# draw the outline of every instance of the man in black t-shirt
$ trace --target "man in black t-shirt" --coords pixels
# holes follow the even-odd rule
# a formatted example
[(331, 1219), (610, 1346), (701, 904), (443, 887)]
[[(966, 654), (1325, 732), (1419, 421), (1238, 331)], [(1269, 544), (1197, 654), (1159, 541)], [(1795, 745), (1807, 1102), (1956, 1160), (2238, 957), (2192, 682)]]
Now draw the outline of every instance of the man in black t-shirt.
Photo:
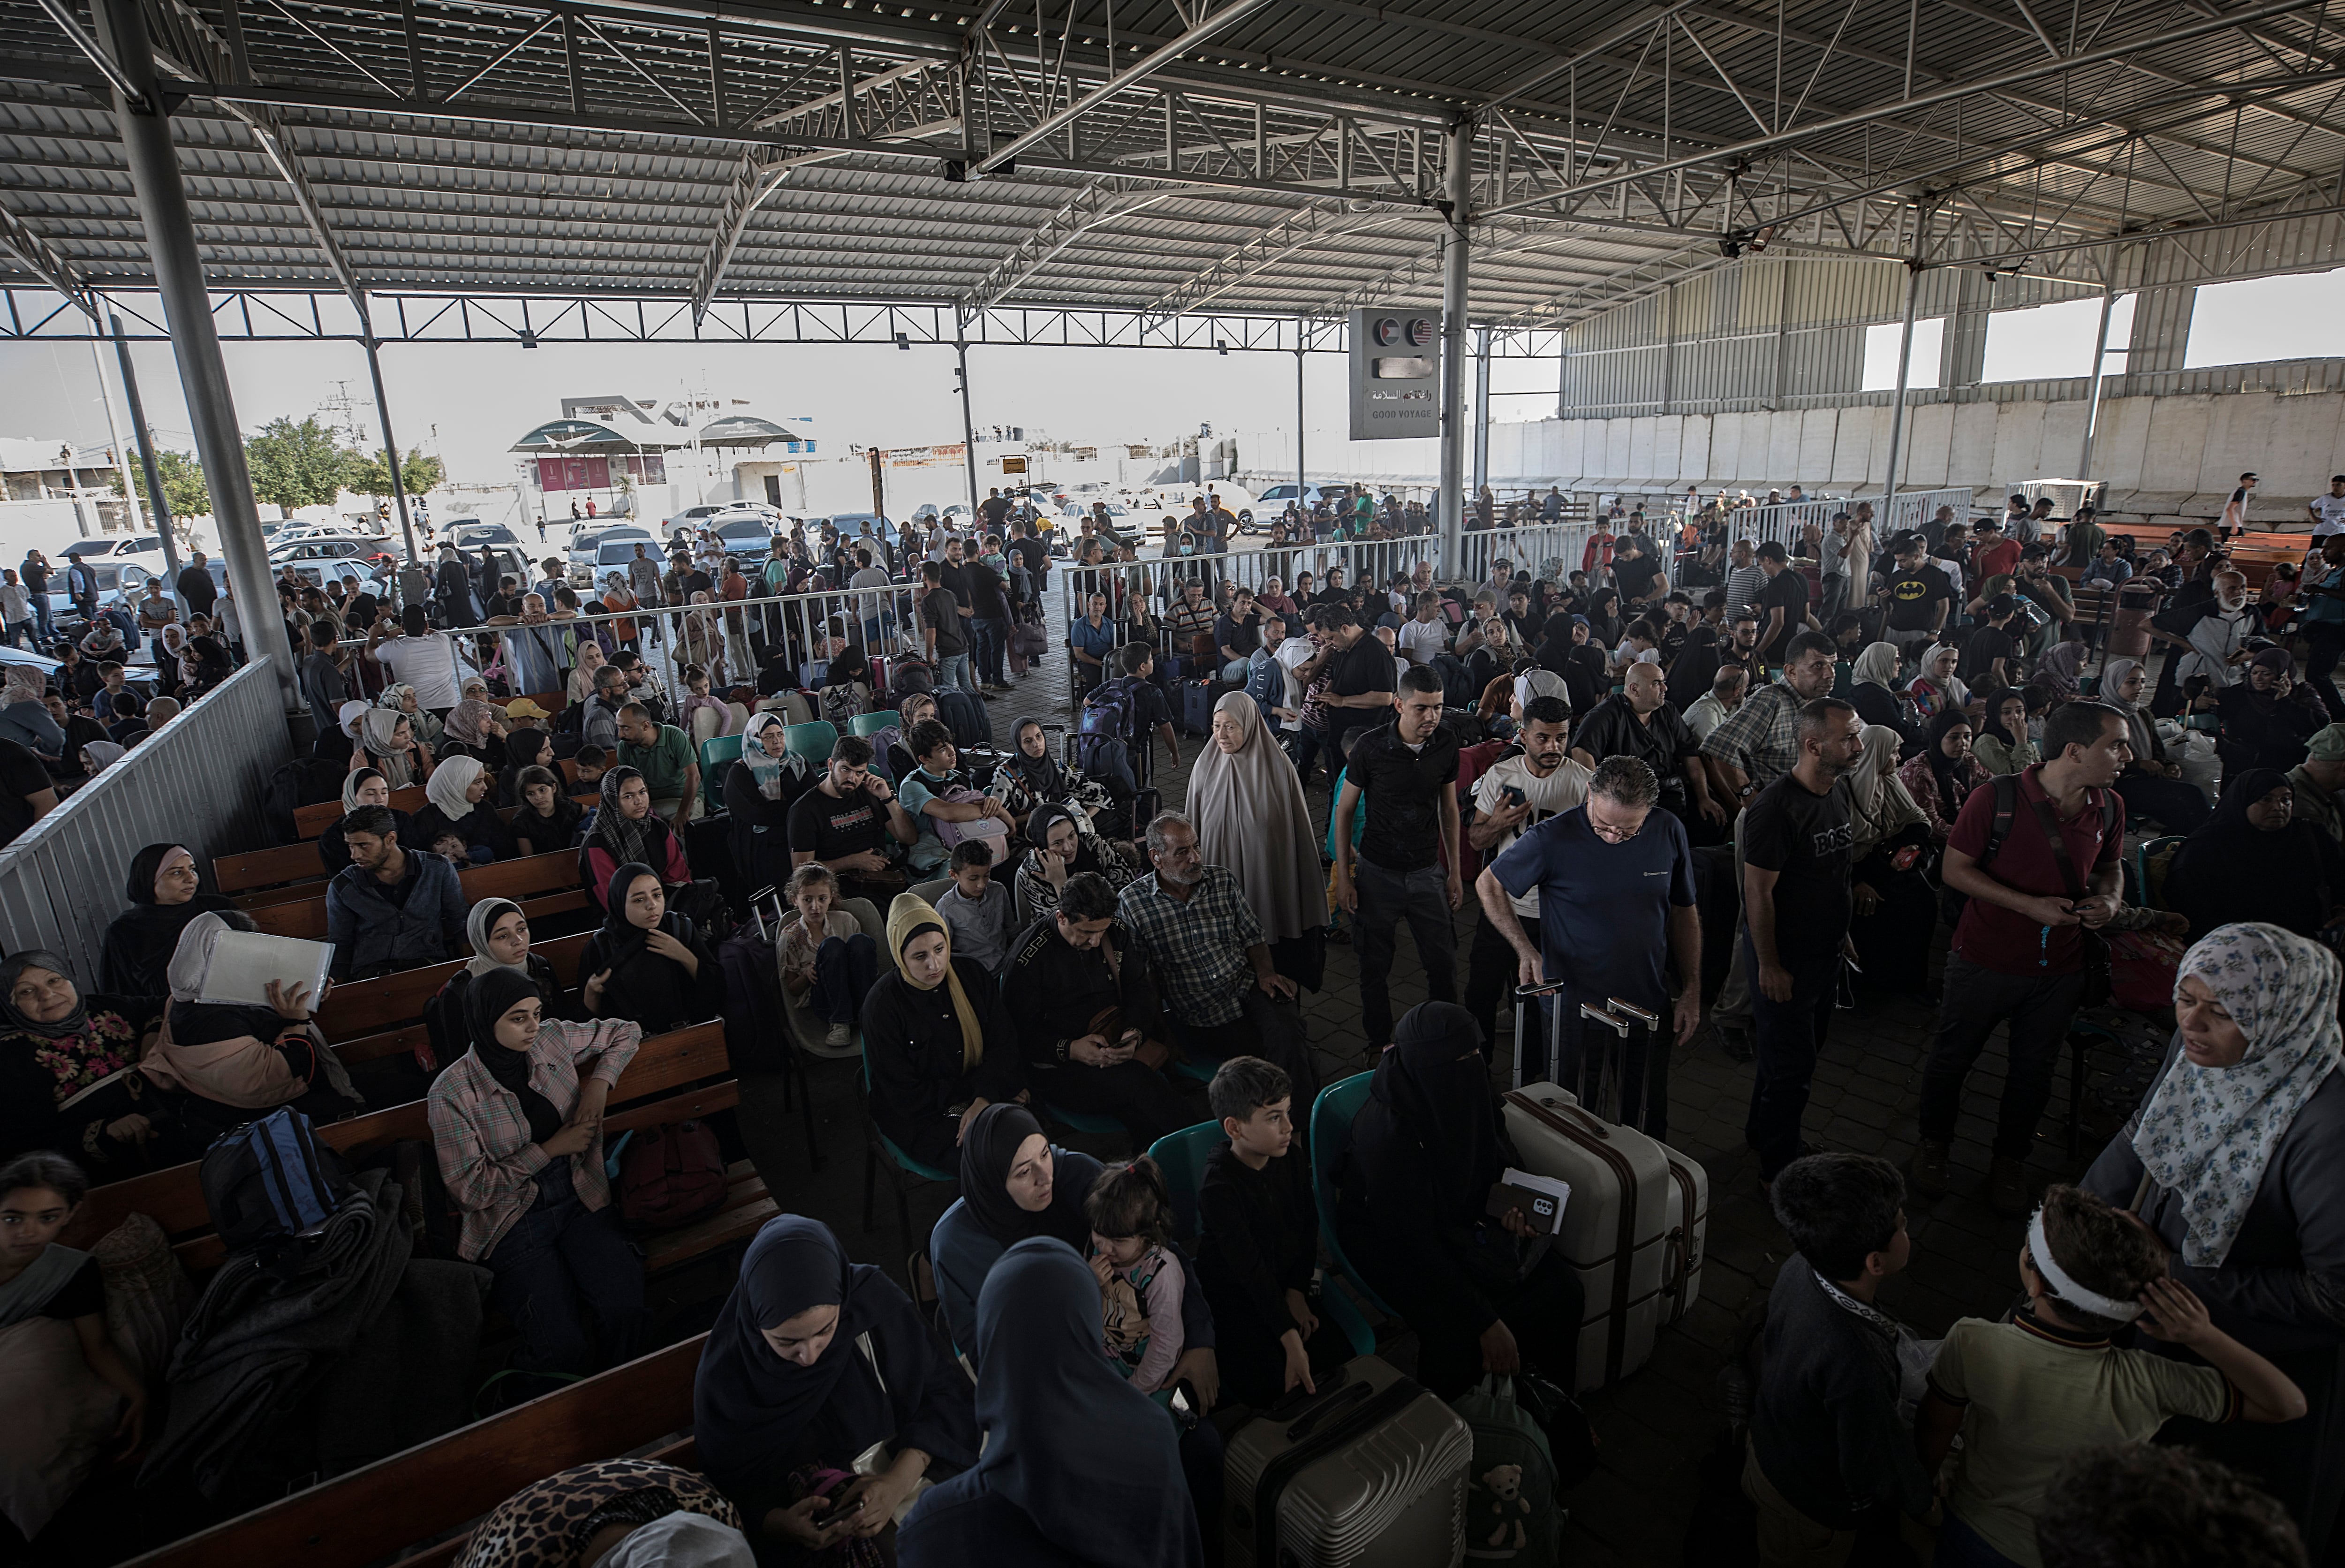
[(1616, 586), (1625, 605), (1644, 605), (1657, 602), (1669, 589), (1648, 540), (1641, 534), (1630, 533), (1620, 537), (1613, 566)]
[(1802, 707), (1797, 722), (1800, 760), (1751, 800), (1742, 820), (1746, 968), (1758, 977), (1752, 997), (1756, 1068), (1745, 1139), (1760, 1156), (1761, 1188), (1803, 1151), (1800, 1129), (1812, 1073), (1832, 1013), (1851, 911), (1849, 877), (1853, 839), (1848, 798), (1836, 785), (1862, 754), (1862, 723), (1851, 704), (1823, 697)]
[(1944, 574), (1929, 559), (1922, 535), (1907, 533), (1894, 542), (1895, 569), (1874, 591), (1887, 604), (1886, 639), (1897, 647), (1902, 657), (1910, 657), (1915, 649), (1934, 642), (1946, 622), (1954, 595)]
[(1003, 527), (1012, 509), (1011, 502), (1003, 497), (1000, 488), (991, 489), (987, 500), (980, 504), (979, 510), (988, 528), (999, 531)]
[(918, 827), (898, 800), (887, 779), (870, 770), (875, 753), (868, 738), (849, 735), (838, 738), (822, 779), (793, 802), (787, 820), (794, 868), (818, 860), (842, 880), (841, 896), (871, 896), (902, 891), (901, 874), (894, 871), (889, 852), (891, 843), (909, 847), (919, 839)]
[(1392, 650), (1364, 626), (1348, 605), (1331, 603), (1314, 606), (1312, 615), (1335, 649), (1326, 668), (1332, 683), (1323, 701), (1328, 715), (1328, 744), (1340, 758), (1345, 738), (1354, 730), (1368, 728), (1387, 721), (1398, 689), (1396, 664)]
[(1805, 575), (1790, 567), (1787, 549), (1776, 541), (1767, 541), (1760, 545), (1755, 555), (1765, 583), (1755, 604), (1762, 621), (1759, 642), (1766, 663), (1779, 666), (1785, 661), (1785, 650), (1792, 636), (1817, 626), (1810, 611), (1809, 585)]
[(0, 739), (0, 847), (11, 843), (58, 803), (51, 777), (36, 754), (15, 740)]
[(1625, 673), (1623, 692), (1600, 701), (1583, 719), (1572, 738), (1571, 757), (1591, 771), (1609, 756), (1627, 754), (1645, 762), (1660, 782), (1662, 805), (1691, 828), (1698, 815), (1720, 830), (1730, 821), (1726, 810), (1710, 796), (1706, 769), (1699, 762), (1700, 742), (1677, 710), (1667, 701), (1667, 682), (1659, 664), (1632, 663)]
[(1984, 606), (1985, 624), (1974, 627), (1964, 641), (1957, 674), (1965, 684), (1983, 688), (2017, 685), (2018, 663), (2016, 646), (2008, 630), (2017, 606), (2011, 594), (1999, 594)]
[[(1371, 1058), (1393, 1038), (1388, 987), (1396, 924), (1406, 919), (1426, 972), (1427, 994), (1434, 1001), (1455, 1002), (1453, 911), (1464, 900), (1457, 783), (1459, 748), (1454, 736), (1441, 726), (1443, 695), (1440, 678), (1428, 668), (1414, 667), (1397, 677), (1396, 720), (1361, 735), (1352, 746), (1334, 814), (1335, 902), (1356, 917), (1355, 950), (1361, 976), (1362, 1022)], [(1368, 813), (1356, 852), (1353, 844), (1353, 821), (1362, 809)]]

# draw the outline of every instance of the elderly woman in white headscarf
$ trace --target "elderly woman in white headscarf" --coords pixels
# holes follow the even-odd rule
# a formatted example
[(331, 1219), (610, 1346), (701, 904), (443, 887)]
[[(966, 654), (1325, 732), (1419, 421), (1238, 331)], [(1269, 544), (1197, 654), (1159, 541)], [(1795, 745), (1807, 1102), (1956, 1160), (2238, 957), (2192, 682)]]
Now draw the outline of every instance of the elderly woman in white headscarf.
[(2126, 801), (2129, 817), (2149, 817), (2174, 834), (2193, 832), (2211, 820), (2213, 810), (2197, 786), (2184, 780), (2180, 763), (2168, 758), (2152, 717), (2143, 703), (2148, 686), (2147, 667), (2139, 660), (2122, 657), (2106, 660), (2094, 699), (2117, 710), (2126, 718), (2131, 758), (2116, 784), (2117, 792)]
[(1260, 924), (1275, 963), (1284, 959), (1294, 967), (1280, 971), (1315, 989), (1320, 975), (1298, 949), (1281, 953), (1281, 944), (1323, 931), (1326, 921), (1325, 892), (1314, 830), (1296, 771), (1264, 726), (1258, 705), (1241, 691), (1225, 693), (1214, 708), (1211, 740), (1203, 747), (1189, 779), (1187, 813), (1195, 828), (1200, 855), (1206, 863), (1226, 867), (1234, 873)]
[(2175, 996), (2178, 1027), (2162, 1074), (2137, 1114), (2095, 1162), (2082, 1185), (2114, 1204), (2132, 1209), (2175, 1252), (2169, 1273), (2206, 1302), (2215, 1325), (2273, 1361), (2305, 1392), (2310, 1413), (2285, 1426), (2190, 1427), (2188, 1441), (2249, 1474), (2290, 1510), (2313, 1563), (2329, 1561), (2345, 1489), (2345, 1076), (2340, 1076), (2340, 963), (2324, 945), (2266, 923), (2223, 925), (2193, 945), (2179, 966)]

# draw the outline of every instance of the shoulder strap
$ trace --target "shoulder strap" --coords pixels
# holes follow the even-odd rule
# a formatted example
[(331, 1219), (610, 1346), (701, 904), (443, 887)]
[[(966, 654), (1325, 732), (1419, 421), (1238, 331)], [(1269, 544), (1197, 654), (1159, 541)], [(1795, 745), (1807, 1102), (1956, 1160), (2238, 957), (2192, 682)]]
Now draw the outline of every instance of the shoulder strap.
[(2040, 799), (2030, 802), (2034, 816), (2049, 846), (2060, 871), (2065, 888), (2070, 900), (2082, 900), (2086, 892), (2083, 881), (2076, 868), (2065, 840), (2056, 811), (2049, 800)]
[(1984, 865), (1993, 860), (2008, 836), (2019, 793), (2017, 774), (1995, 775), (1992, 781), (1995, 809), (1988, 837), (1976, 863)]

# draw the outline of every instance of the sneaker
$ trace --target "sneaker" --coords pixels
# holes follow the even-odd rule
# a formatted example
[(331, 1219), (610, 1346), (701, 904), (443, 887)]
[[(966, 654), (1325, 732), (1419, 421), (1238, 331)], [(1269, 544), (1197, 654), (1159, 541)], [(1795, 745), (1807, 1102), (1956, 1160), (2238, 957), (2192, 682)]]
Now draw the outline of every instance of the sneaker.
[(827, 1049), (842, 1050), (851, 1045), (854, 1038), (854, 1027), (848, 1023), (842, 1023), (830, 1025), (826, 1033), (824, 1044)]
[(1908, 1174), (1916, 1191), (1926, 1196), (1934, 1198), (1943, 1196), (1949, 1187), (1948, 1165), (1950, 1157), (1950, 1141), (1925, 1138), (1921, 1141), (1908, 1167)]
[(2023, 1163), (2008, 1156), (1996, 1156), (1992, 1158), (1986, 1190), (1987, 1203), (1999, 1214), (2008, 1217), (2024, 1216), (2030, 1211), (2033, 1202)]

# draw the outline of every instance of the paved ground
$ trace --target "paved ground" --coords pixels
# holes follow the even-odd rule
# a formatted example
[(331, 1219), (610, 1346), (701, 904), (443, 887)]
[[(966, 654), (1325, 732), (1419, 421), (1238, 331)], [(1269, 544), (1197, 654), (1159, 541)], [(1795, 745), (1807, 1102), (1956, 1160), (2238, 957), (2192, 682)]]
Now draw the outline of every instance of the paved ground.
[[(1755, 1161), (1741, 1141), (1751, 1070), (1727, 1060), (1707, 1025), (1671, 1062), (1671, 1145), (1706, 1167), (1712, 1195), (1700, 1300), (1678, 1327), (1663, 1335), (1648, 1366), (1584, 1400), (1602, 1439), (1603, 1469), (1573, 1493), (1570, 1560), (1577, 1567), (1731, 1561), (1684, 1543), (1689, 1522), (1719, 1516), (1698, 1502), (1700, 1465), (1723, 1428), (1715, 1380), (1742, 1316), (1761, 1301), (1789, 1244), (1758, 1195)], [(1969, 1084), (1956, 1146), (1957, 1190), (1939, 1201), (1909, 1207), (1915, 1261), (1884, 1288), (1881, 1304), (1925, 1336), (1938, 1336), (1961, 1315), (1997, 1316), (2010, 1302), (2023, 1222), (1995, 1216), (1977, 1196), (2005, 1062), (1999, 1035)], [(817, 1063), (812, 1074), (824, 1169), (810, 1170), (799, 1115), (782, 1113), (778, 1083), (748, 1085), (744, 1125), (766, 1184), (787, 1205), (829, 1220), (859, 1259), (901, 1271), (906, 1255), (883, 1172), (874, 1229), (863, 1227), (864, 1145), (850, 1064)], [(1914, 1109), (1934, 1010), (1926, 998), (1890, 997), (1837, 1016), (1817, 1074), (1805, 1134), (1822, 1146), (1907, 1158), (1915, 1138)], [(2113, 1122), (2102, 1101), (2127, 1105), (2139, 1092), (2117, 1077), (2124, 1059), (2107, 1048), (2092, 1056), (2081, 1155), (2067, 1153), (2068, 1094), (2064, 1072), (2030, 1166), (2036, 1185), (2074, 1176), (2093, 1156)], [(1313, 1044), (1328, 1080), (1362, 1068), (1357, 969), (1350, 946), (1331, 946), (1325, 990), (1305, 998)], [(1056, 662), (990, 705), (1005, 743), (1010, 719), (1030, 713), (1064, 716), (1064, 669)], [(1392, 981), (1396, 1012), (1425, 999), (1424, 974), (1405, 935)], [(952, 1197), (948, 1188), (928, 1186), (909, 1195), (914, 1246)], [(1168, 809), (1183, 801), (1193, 739), (1184, 737), (1183, 766), (1158, 771)], [(1510, 1073), (1511, 1021), (1501, 1013), (1496, 1074)], [(1404, 1364), (1414, 1360), (1410, 1336), (1396, 1331), (1384, 1351)], [(1475, 916), (1459, 914), (1460, 983)], [(1314, 798), (1324, 825), (1325, 789)]]

